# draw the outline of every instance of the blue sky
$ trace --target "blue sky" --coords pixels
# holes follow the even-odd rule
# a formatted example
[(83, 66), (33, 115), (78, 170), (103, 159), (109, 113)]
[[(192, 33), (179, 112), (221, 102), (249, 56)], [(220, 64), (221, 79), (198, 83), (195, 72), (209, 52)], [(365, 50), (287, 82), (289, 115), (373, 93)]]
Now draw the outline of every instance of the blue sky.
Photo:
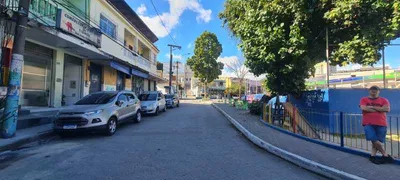
[[(231, 62), (236, 58), (241, 57), (241, 52), (238, 50), (236, 40), (230, 35), (228, 30), (222, 26), (222, 22), (218, 17), (218, 13), (222, 11), (225, 0), (153, 0), (154, 3), (169, 32), (178, 45), (182, 46), (182, 50), (176, 50), (173, 52), (175, 59), (184, 63), (189, 56), (188, 53), (194, 54), (193, 53), (195, 39), (205, 31), (209, 31), (215, 33), (223, 47), (223, 51), (220, 57), (221, 62)], [(169, 48), (166, 44), (174, 44), (164, 27), (162, 25), (150, 0), (125, 0), (139, 15), (159, 38), (159, 40), (156, 44), (160, 51), (157, 59), (161, 62), (169, 62)]]
[[(223, 47), (223, 51), (219, 60), (226, 63), (231, 62), (240, 57), (242, 57), (240, 51), (237, 47), (237, 43), (235, 39), (231, 37), (228, 30), (222, 26), (222, 22), (218, 17), (218, 13), (222, 11), (225, 0), (153, 0), (154, 3), (164, 23), (167, 27), (168, 31), (175, 40), (178, 45), (182, 46), (182, 50), (175, 50), (174, 53), (175, 59), (184, 62), (189, 57), (188, 53), (193, 53), (194, 43), (195, 39), (204, 31), (209, 31), (215, 33)], [(174, 44), (163, 26), (152, 5), (150, 0), (126, 0), (133, 10), (134, 9), (145, 22), (159, 38), (159, 40), (156, 44), (160, 51), (157, 59), (161, 62), (169, 62), (169, 48), (166, 44)], [(385, 52), (386, 58), (386, 64), (390, 65), (393, 68), (398, 68), (400, 65), (400, 46), (392, 46), (387, 48)], [(382, 66), (381, 60), (376, 66)], [(392, 42), (400, 44), (400, 40)]]

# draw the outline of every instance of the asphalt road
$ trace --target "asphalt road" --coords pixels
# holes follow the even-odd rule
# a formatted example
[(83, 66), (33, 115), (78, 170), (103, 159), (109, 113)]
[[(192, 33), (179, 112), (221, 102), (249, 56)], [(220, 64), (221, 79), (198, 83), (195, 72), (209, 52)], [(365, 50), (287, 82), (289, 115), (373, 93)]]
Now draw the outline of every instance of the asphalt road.
[(66, 139), (55, 138), (42, 145), (28, 146), (28, 148), (0, 155), (0, 179), (14, 180), (62, 180), (67, 179), (82, 180), (96, 179), (159, 180), (193, 179), (218, 180), (227, 179), (231, 180), (236, 179), (250, 180), (261, 179), (324, 179), (319, 176), (298, 167), (264, 151), (247, 141), (222, 115), (209, 105), (196, 103), (192, 101), (185, 101), (180, 108), (168, 109), (167, 113), (162, 113), (156, 117), (144, 117), (143, 121), (139, 124), (130, 123), (120, 126), (116, 134), (111, 137), (90, 134)]

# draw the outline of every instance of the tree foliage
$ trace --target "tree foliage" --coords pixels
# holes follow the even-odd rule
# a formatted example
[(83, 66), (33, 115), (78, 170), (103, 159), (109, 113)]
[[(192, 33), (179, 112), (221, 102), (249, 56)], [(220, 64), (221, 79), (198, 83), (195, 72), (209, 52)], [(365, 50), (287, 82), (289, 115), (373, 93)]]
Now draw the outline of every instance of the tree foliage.
[(230, 87), (226, 88), (225, 93), (225, 94), (229, 94), (239, 96), (241, 92), (244, 92), (245, 91), (245, 87), (240, 85), (236, 83), (232, 84)]
[(193, 71), (194, 77), (198, 78), (201, 83), (206, 85), (214, 80), (218, 78), (218, 76), (222, 74), (223, 64), (216, 61), (222, 52), (222, 46), (218, 40), (217, 36), (213, 33), (205, 31), (197, 38), (195, 42), (194, 55), (187, 60), (187, 63)]
[(326, 43), (325, 32), (328, 31), (330, 48), (330, 60), (332, 64), (346, 65), (346, 63), (373, 64), (381, 58), (379, 50), (383, 47), (384, 43), (399, 37), (400, 9), (400, 0), (270, 0), (226, 0), (224, 12), (220, 13), (220, 17), (235, 37), (240, 40), (239, 45), (246, 58), (246, 64), (252, 73), (259, 75), (266, 73), (267, 87), (274, 93), (278, 94), (297, 93), (305, 89), (305, 81), (314, 71), (314, 65), (325, 59), (325, 51)]

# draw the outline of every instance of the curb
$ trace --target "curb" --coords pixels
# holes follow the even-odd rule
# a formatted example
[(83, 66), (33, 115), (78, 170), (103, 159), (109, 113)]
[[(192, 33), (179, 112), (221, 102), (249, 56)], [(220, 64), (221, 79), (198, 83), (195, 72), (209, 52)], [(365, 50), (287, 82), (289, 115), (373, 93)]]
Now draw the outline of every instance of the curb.
[(20, 139), (3, 146), (0, 146), (0, 152), (8, 151), (17, 149), (19, 147), (26, 144), (33, 142), (38, 141), (45, 138), (53, 136), (54, 134), (53, 130), (47, 130), (49, 131), (44, 131), (32, 136), (26, 137)]
[(328, 166), (323, 165), (300, 156), (284, 150), (270, 144), (261, 139), (250, 132), (239, 123), (220, 108), (214, 104), (211, 105), (218, 110), (222, 114), (241, 132), (251, 141), (258, 146), (277, 156), (278, 156), (286, 160), (303, 168), (332, 179), (337, 179), (360, 180), (364, 180), (364, 178), (351, 174), (345, 172)]
[[(342, 147), (332, 144), (328, 143), (315, 139), (310, 138), (305, 136), (302, 136), (298, 134), (293, 133), (287, 130), (271, 125), (261, 119), (260, 118), (260, 122), (264, 124), (266, 126), (273, 129), (289, 135), (303, 140), (317, 144), (330, 148), (340, 151), (356, 155), (368, 158), (370, 155), (370, 153), (361, 151), (362, 150), (357, 150), (346, 147)], [(400, 159), (394, 159), (394, 165), (400, 165)]]

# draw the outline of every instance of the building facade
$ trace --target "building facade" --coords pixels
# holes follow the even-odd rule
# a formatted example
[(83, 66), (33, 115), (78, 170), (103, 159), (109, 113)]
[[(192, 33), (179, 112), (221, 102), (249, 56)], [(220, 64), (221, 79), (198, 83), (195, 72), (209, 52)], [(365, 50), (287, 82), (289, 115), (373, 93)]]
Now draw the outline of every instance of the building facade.
[[(158, 39), (155, 35), (129, 6), (125, 1), (115, 0), (31, 0), (29, 19), (25, 49), (21, 86), (20, 105), (24, 106), (59, 107), (72, 104), (87, 94), (100, 91), (130, 90), (138, 94), (144, 91), (156, 90), (157, 83), (164, 81), (157, 72), (157, 56), (159, 51), (154, 44)], [(2, 79), (1, 86), (7, 87), (8, 71), (10, 60), (7, 55), (7, 48), (3, 47), (2, 60)], [(18, 0), (6, 0), (5, 6), (10, 8), (18, 6)]]
[(191, 94), (196, 97), (200, 97), (205, 95), (205, 92), (212, 97), (223, 97), (224, 93), (224, 92), (226, 89), (226, 80), (222, 79), (217, 79), (212, 82), (208, 84), (207, 89), (205, 89), (204, 85), (196, 78), (192, 77), (191, 80)]

